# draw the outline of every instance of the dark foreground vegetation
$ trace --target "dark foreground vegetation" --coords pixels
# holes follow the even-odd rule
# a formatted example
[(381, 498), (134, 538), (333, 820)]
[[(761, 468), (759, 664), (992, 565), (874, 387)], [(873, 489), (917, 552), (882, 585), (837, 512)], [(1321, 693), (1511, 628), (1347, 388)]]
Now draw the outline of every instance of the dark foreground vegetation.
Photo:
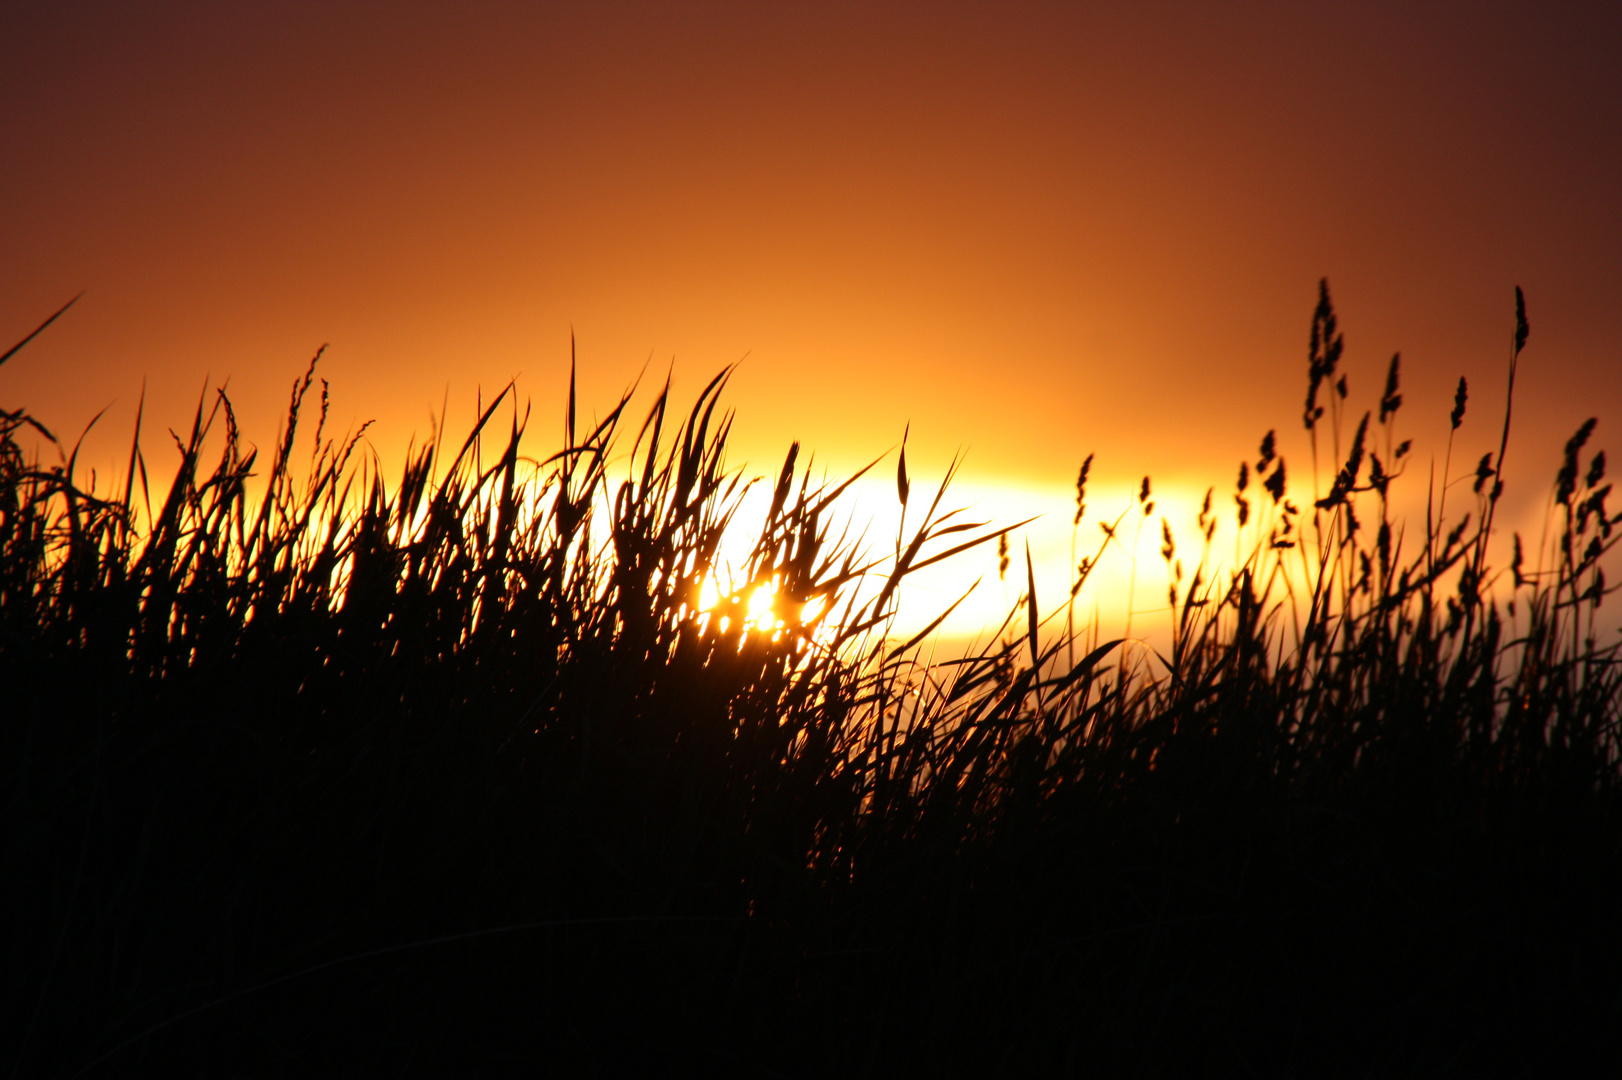
[[(1064, 633), (1065, 615), (1026, 599), (995, 646), (967, 661), (927, 668), (886, 632), (899, 578), (961, 544), (997, 542), (997, 527), (968, 528), (897, 474), (910, 522), (885, 563), (872, 567), (828, 526), (836, 496), (787, 456), (736, 607), (698, 611), (701, 579), (737, 507), (718, 378), (686, 414), (659, 398), (639, 428), (623, 403), (595, 426), (577, 424), (572, 390), (564, 451), (540, 464), (519, 457), (520, 419), (499, 399), (466, 443), (422, 448), (392, 481), (354, 444), (315, 433), (316, 453), (294, 452), (296, 425), (320, 426), (300, 381), (284, 435), (268, 456), (247, 450), (223, 395), (200, 409), (170, 481), (151, 482), (141, 448), (108, 492), (24, 452), (44, 430), (20, 411), (0, 419), (0, 795), (4, 928), (0, 1067), (17, 1076), (461, 1075), (616, 1073), (635, 1063), (744, 1075), (1549, 1076), (1614, 1056), (1622, 1029), (1617, 649), (1596, 618), (1612, 536), (1603, 459), (1573, 437), (1553, 495), (1548, 543), (1491, 536), (1508, 433), (1462, 484), (1436, 483), (1429, 521), (1390, 521), (1387, 488), (1411, 458), (1397, 435), (1397, 363), (1375, 413), (1352, 425), (1327, 292), (1314, 316), (1305, 423), (1326, 463), (1323, 483), (1288, 484), (1271, 436), (1191, 540), (1164, 532), (1177, 631), (1166, 651)], [(778, 631), (743, 629), (752, 587), (776, 578)], [(1211, 548), (1217, 510), (1249, 547), (1219, 572)]]

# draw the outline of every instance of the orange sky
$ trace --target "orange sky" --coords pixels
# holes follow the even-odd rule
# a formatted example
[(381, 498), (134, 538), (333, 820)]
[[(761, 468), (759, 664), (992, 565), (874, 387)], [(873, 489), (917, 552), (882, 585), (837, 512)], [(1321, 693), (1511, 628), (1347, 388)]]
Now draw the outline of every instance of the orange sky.
[(964, 447), (967, 482), (1061, 493), (1087, 451), (1099, 451), (1094, 485), (1123, 491), (1147, 471), (1165, 488), (1231, 485), (1235, 465), (1274, 426), (1298, 460), (1307, 332), (1318, 277), (1329, 277), (1343, 326), (1354, 400), (1372, 404), (1392, 350), (1403, 350), (1407, 427), (1425, 453), (1441, 445), (1454, 380), (1465, 373), (1473, 388), (1467, 459), (1495, 444), (1515, 284), (1526, 287), (1531, 319), (1509, 476), (1512, 491), (1540, 501), (1569, 430), (1596, 412), (1603, 445), (1622, 411), (1622, 17), (1616, 4), (1139, 3), (1034, 5), (480, 4), (7, 4), (0, 12), (0, 335), (8, 346), (73, 294), (86, 293), (72, 313), (0, 372), (0, 405), (25, 406), (69, 435), (110, 404), (89, 456), (110, 458), (126, 440), (144, 376), (150, 418), (179, 426), (205, 383), (228, 378), (249, 435), (268, 444), (291, 381), (322, 342), (338, 421), (376, 419), (374, 443), (389, 462), (448, 394), (454, 422), (515, 375), (550, 432), (565, 387), (571, 326), (579, 339), (583, 402), (605, 408), (651, 356), (687, 396), (734, 359), (735, 455), (770, 471), (795, 437), (838, 471), (892, 447), (910, 420), (913, 473), (927, 483)]

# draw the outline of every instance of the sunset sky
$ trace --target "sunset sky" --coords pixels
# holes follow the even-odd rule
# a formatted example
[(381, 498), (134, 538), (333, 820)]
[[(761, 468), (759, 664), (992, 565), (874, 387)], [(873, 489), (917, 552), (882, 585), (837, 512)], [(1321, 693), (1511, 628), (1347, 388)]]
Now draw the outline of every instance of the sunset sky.
[(1146, 472), (1173, 501), (1230, 492), (1237, 463), (1274, 427), (1293, 463), (1301, 459), (1306, 343), (1319, 277), (1328, 277), (1345, 337), (1353, 406), (1374, 405), (1391, 353), (1403, 351), (1404, 430), (1426, 466), (1444, 444), (1454, 382), (1468, 376), (1472, 405), (1456, 461), (1496, 446), (1517, 283), (1526, 289), (1532, 332), (1520, 375), (1508, 484), (1526, 512), (1541, 504), (1569, 431), (1597, 413), (1600, 446), (1622, 441), (1622, 20), (1618, 4), (1409, 3), (835, 4), (6, 4), (0, 8), (0, 335), (4, 349), (80, 290), (83, 300), (0, 372), (0, 406), (25, 407), (70, 438), (108, 406), (85, 457), (106, 464), (125, 448), (144, 378), (152, 431), (187, 422), (202, 387), (227, 381), (250, 439), (270, 443), (291, 382), (322, 343), (339, 425), (373, 419), (372, 443), (388, 463), (448, 400), (454, 427), (511, 378), (536, 405), (538, 441), (554, 437), (575, 333), (584, 408), (606, 410), (651, 358), (650, 380), (674, 366), (677, 399), (689, 399), (721, 366), (742, 359), (727, 399), (737, 411), (734, 459), (770, 473), (795, 438), (838, 474), (886, 452), (910, 425), (909, 464), (923, 486), (964, 450), (963, 493), (996, 516), (1044, 505), (1061, 528), (1036, 539), (1048, 558), (1069, 523), (1066, 493), (1082, 457), (1096, 450), (1094, 517), (1117, 507)]

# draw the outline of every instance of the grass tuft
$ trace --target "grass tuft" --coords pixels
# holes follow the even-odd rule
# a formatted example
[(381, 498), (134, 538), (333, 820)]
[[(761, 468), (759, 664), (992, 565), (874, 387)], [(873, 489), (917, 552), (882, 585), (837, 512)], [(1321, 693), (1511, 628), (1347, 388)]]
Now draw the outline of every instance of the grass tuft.
[[(561, 449), (539, 462), (519, 451), (529, 418), (505, 388), (449, 456), (441, 431), (388, 480), (357, 434), (330, 436), (323, 379), (310, 458), (293, 453), (317, 363), (295, 382), (284, 429), (266, 458), (245, 445), (225, 394), (200, 402), (165, 487), (152, 484), (138, 426), (122, 490), (99, 492), (24, 448), (50, 432), (23, 411), (0, 413), (0, 797), (4, 805), (6, 1066), (17, 1076), (509, 1070), (527, 1063), (604, 1071), (642, 1060), (778, 1075), (1027, 1074), (1036, 1068), (1123, 1076), (1200, 1070), (1267, 1075), (1540, 1074), (1616, 1046), (1622, 989), (1618, 644), (1600, 643), (1605, 561), (1619, 537), (1590, 420), (1571, 440), (1555, 484), (1550, 539), (1501, 568), (1488, 561), (1509, 426), (1476, 471), (1470, 512), (1446, 519), (1447, 463), (1418, 536), (1389, 511), (1411, 442), (1397, 440), (1399, 358), (1342, 455), (1343, 343), (1325, 282), (1312, 320), (1305, 421), (1313, 446), (1312, 490), (1294, 496), (1273, 432), (1238, 470), (1234, 562), (1218, 565), (1211, 491), (1190, 546), (1161, 518), (1171, 620), (1169, 655), (1075, 622), (1074, 602), (1126, 516), (1077, 567), (1064, 612), (1040, 613), (1028, 549), (1026, 591), (985, 650), (941, 663), (888, 636), (906, 575), (992, 542), (1006, 577), (1009, 533), (946, 510), (949, 473), (881, 560), (829, 524), (852, 481), (819, 483), (790, 447), (761, 520), (743, 523), (745, 481), (726, 464), (725, 370), (679, 413), (665, 384), (636, 425), (629, 392), (599, 422), (582, 424), (571, 373)], [(743, 528), (754, 543), (742, 569), (721, 574), (722, 537)], [(1327, 381), (1333, 455), (1326, 488), (1315, 463)], [(1528, 325), (1519, 289), (1510, 392)], [(1147, 475), (1137, 495), (1139, 533), (1155, 511)], [(1084, 515), (1090, 455), (1077, 473), (1075, 527)], [(903, 438), (896, 495), (911, 500)], [(1461, 378), (1448, 437), (1464, 420)]]

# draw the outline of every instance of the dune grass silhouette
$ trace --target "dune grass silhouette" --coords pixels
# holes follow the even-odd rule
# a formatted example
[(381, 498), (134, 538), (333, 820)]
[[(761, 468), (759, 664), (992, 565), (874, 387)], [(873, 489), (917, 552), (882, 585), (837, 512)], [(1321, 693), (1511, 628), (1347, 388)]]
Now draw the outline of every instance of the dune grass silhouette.
[[(224, 394), (200, 404), (167, 487), (152, 484), (138, 428), (121, 488), (81, 488), (71, 450), (48, 467), (26, 445), (55, 436), (23, 410), (0, 413), (0, 773), (4, 786), (7, 1068), (17, 1076), (510, 1071), (539, 1064), (601, 1073), (642, 1062), (769, 1075), (1029, 1074), (1532, 1075), (1615, 1048), (1622, 1015), (1618, 649), (1596, 630), (1615, 525), (1602, 453), (1585, 455), (1592, 422), (1572, 437), (1554, 487), (1552, 544), (1502, 562), (1491, 534), (1510, 428), (1477, 468), (1467, 511), (1447, 518), (1446, 474), (1422, 528), (1390, 517), (1390, 486), (1404, 481), (1397, 359), (1376, 409), (1352, 426), (1327, 286), (1313, 316), (1304, 425), (1332, 467), (1298, 495), (1270, 432), (1226, 504), (1206, 498), (1195, 553), (1162, 522), (1174, 633), (1163, 654), (1039, 607), (1033, 580), (993, 646), (937, 665), (888, 632), (906, 575), (1011, 532), (952, 512), (948, 486), (914, 491), (902, 451), (896, 487), (911, 524), (880, 557), (829, 524), (849, 483), (818, 483), (790, 448), (762, 521), (740, 521), (741, 475), (728, 469), (724, 371), (681, 413), (664, 387), (637, 425), (628, 393), (599, 423), (580, 425), (571, 384), (561, 449), (543, 462), (519, 454), (526, 419), (503, 392), (458, 446), (414, 449), (392, 483), (358, 438), (327, 436), (324, 384), (309, 462), (294, 453), (316, 366), (296, 382), (284, 430), (266, 458), (245, 444)], [(1255, 539), (1225, 572), (1214, 570), (1211, 538), (1227, 512)], [(748, 528), (748, 566), (721, 588), (713, 580), (722, 536)], [(1528, 336), (1518, 289), (1510, 379)]]

